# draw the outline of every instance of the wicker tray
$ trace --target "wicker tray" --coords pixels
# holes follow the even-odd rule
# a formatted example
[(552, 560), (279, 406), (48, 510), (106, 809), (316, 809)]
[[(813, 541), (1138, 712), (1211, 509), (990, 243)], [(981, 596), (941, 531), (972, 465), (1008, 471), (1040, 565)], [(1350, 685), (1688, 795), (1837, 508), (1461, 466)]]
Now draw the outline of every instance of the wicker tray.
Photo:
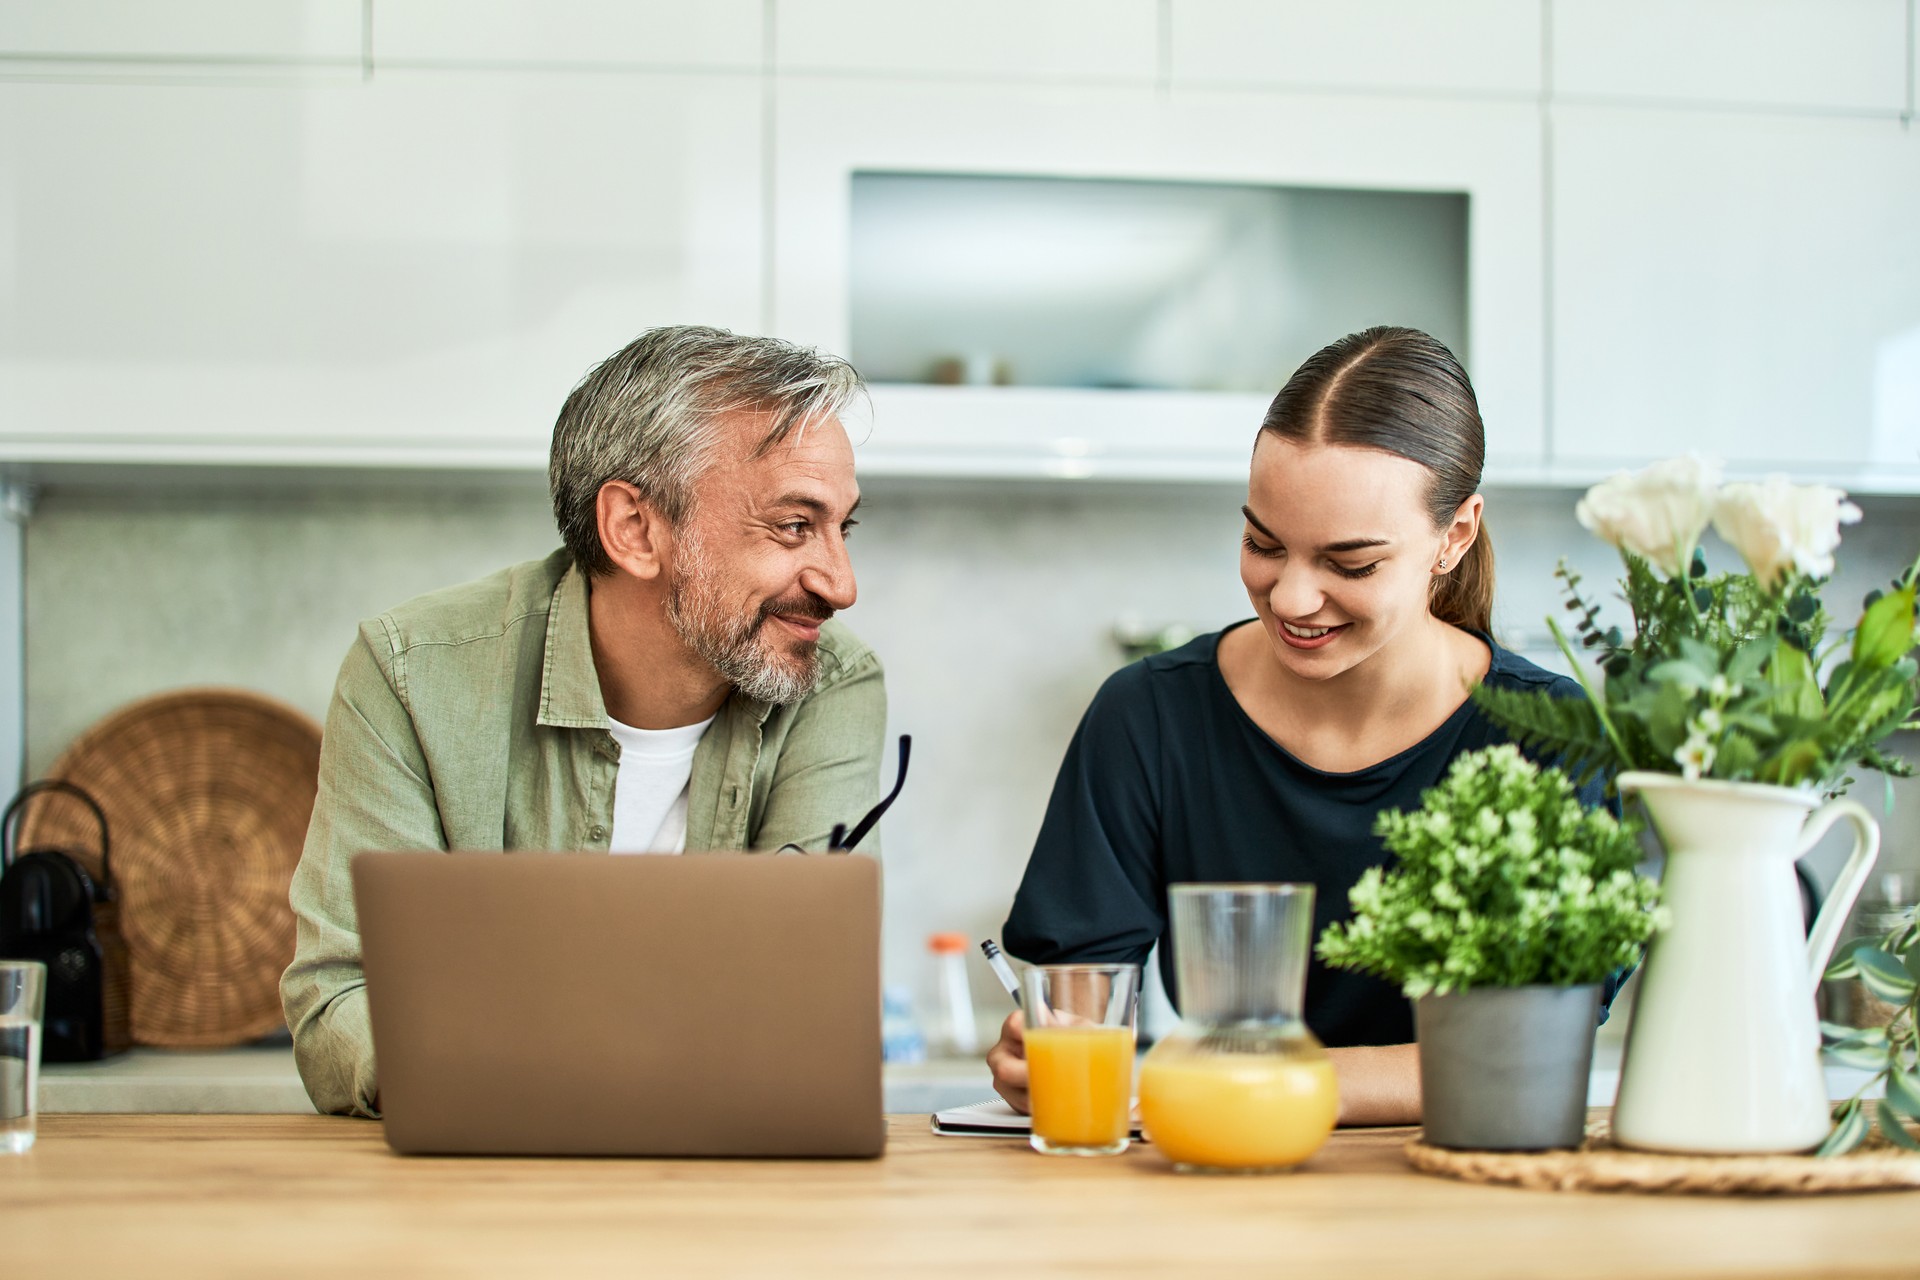
[(1876, 1133), (1853, 1153), (1829, 1159), (1805, 1155), (1718, 1156), (1653, 1153), (1622, 1148), (1613, 1144), (1607, 1120), (1590, 1123), (1581, 1150), (1528, 1153), (1454, 1150), (1430, 1146), (1415, 1138), (1405, 1148), (1409, 1161), (1419, 1171), (1471, 1182), (1505, 1185), (1539, 1190), (1737, 1195), (1801, 1195), (1888, 1190), (1920, 1190), (1920, 1155), (1904, 1152)]
[[(136, 1043), (169, 1047), (218, 1047), (253, 1040), (283, 1025), (277, 981), (292, 957), (295, 928), (287, 894), (316, 795), (321, 730), (308, 716), (266, 697), (236, 689), (191, 689), (157, 696), (127, 706), (89, 729), (64, 752), (47, 773), (76, 783), (97, 797), (111, 825), (113, 871), (120, 890), (121, 918), (131, 958), (131, 1025)], [(53, 845), (92, 851), (96, 841), (91, 820), (77, 801), (53, 794), (31, 802), (20, 825), (20, 846)]]

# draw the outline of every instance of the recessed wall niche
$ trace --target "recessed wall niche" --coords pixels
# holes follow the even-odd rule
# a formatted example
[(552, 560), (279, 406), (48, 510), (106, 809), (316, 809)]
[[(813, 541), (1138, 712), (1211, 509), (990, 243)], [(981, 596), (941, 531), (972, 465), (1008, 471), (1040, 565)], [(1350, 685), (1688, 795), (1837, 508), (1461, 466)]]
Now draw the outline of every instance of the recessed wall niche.
[(1345, 333), (1376, 324), (1404, 324), (1431, 332), (1467, 362), (1467, 198), (1465, 194), (1119, 180), (864, 172), (852, 175), (850, 334), (853, 361), (872, 382), (1273, 393), (1308, 354)]

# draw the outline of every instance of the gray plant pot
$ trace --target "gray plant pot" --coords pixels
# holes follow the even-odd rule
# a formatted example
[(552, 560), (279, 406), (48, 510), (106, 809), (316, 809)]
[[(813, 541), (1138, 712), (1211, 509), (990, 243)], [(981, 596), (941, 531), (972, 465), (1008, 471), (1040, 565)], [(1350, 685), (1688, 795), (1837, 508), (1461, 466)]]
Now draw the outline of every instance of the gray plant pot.
[(1418, 999), (1415, 1006), (1425, 1140), (1436, 1147), (1482, 1150), (1540, 1150), (1578, 1147), (1583, 1139), (1591, 1064), (1601, 988), (1596, 984), (1574, 987), (1484, 988)]

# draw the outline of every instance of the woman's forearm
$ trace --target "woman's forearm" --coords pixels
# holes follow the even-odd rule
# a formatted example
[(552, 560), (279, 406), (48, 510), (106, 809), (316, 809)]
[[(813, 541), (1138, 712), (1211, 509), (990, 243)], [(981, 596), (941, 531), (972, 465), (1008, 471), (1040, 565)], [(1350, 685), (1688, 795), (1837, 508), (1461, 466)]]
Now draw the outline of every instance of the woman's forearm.
[(1340, 1099), (1339, 1124), (1343, 1126), (1382, 1126), (1418, 1124), (1421, 1119), (1421, 1098), (1416, 1044), (1379, 1046), (1359, 1046), (1329, 1049), (1337, 1073)]

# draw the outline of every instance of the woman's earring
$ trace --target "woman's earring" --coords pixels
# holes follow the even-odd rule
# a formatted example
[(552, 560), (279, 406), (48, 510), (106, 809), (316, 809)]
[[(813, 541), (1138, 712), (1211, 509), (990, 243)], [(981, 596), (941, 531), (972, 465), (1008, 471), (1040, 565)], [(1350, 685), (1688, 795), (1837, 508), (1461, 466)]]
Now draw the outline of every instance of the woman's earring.
[(1439, 560), (1437, 568), (1443, 572), (1447, 566), (1447, 561), (1444, 557)]

